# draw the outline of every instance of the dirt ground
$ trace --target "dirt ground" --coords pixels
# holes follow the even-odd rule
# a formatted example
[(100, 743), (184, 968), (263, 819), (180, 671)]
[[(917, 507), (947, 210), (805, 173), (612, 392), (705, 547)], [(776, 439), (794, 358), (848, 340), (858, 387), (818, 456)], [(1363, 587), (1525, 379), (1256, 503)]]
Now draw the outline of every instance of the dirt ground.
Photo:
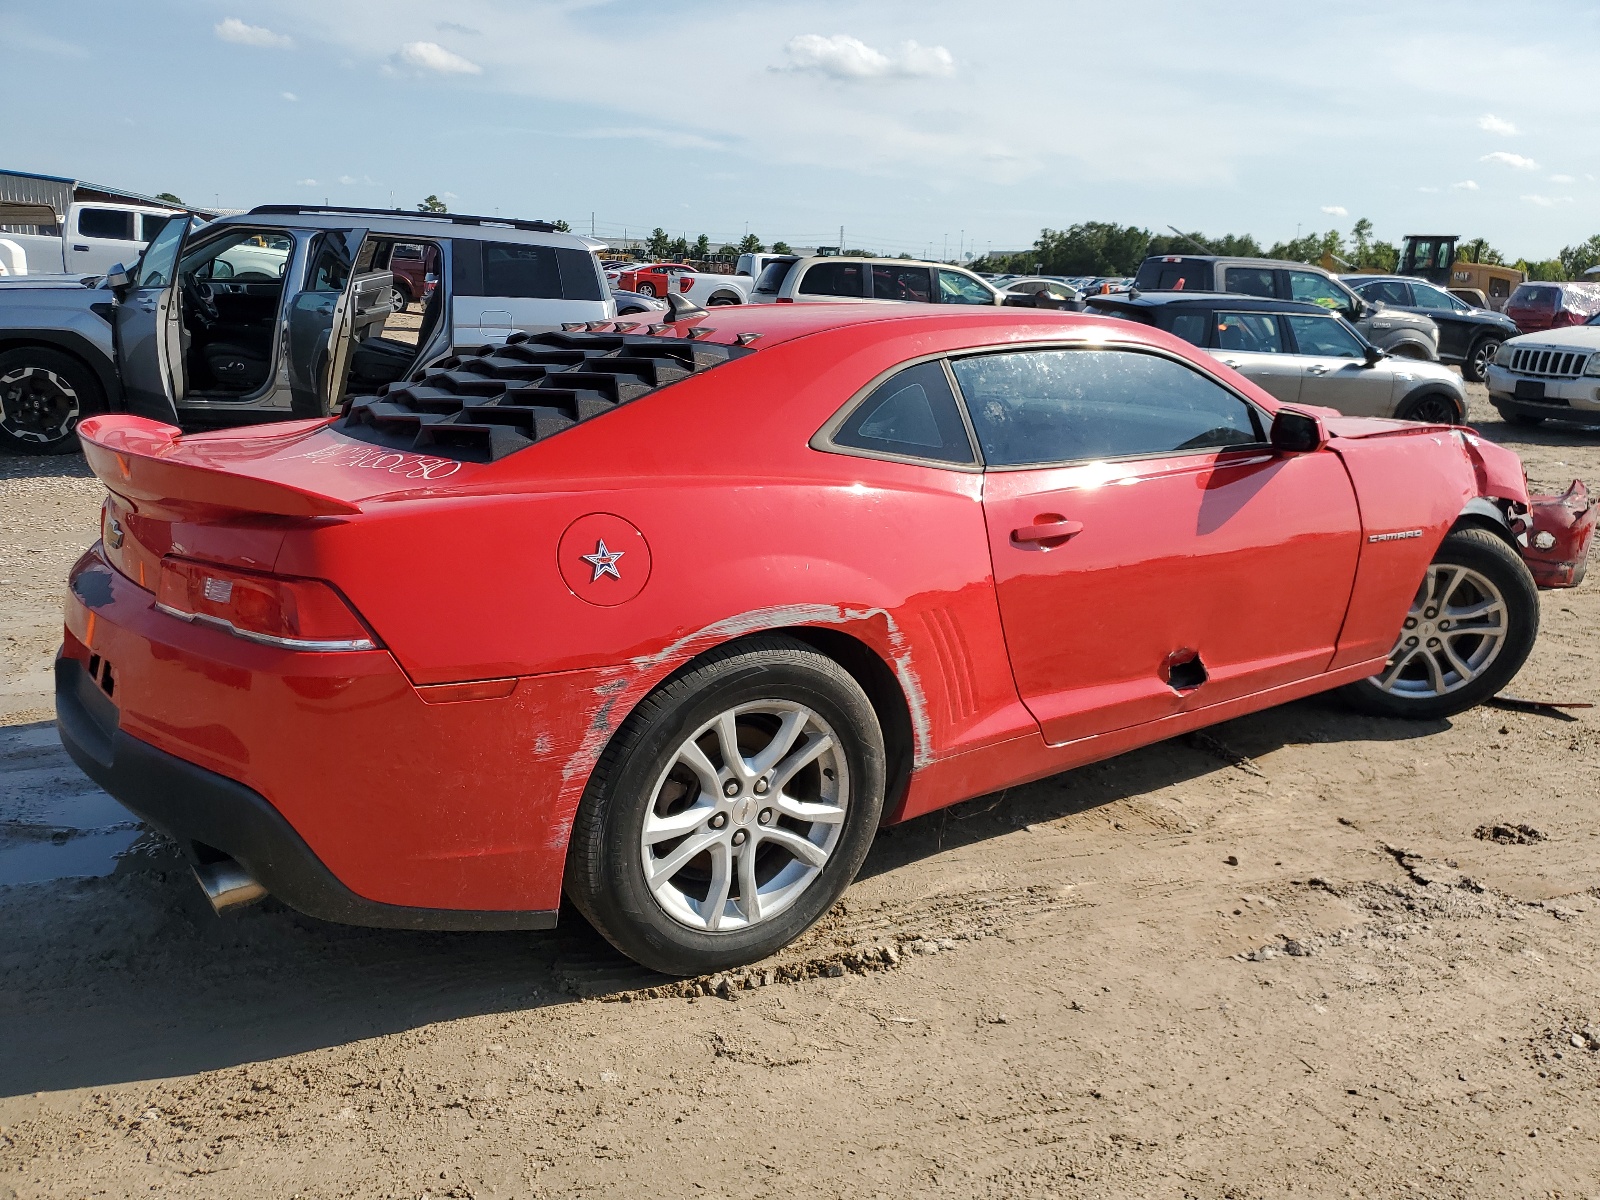
[[(773, 962), (729, 978), (677, 986), (625, 964), (574, 917), (550, 934), (426, 935), (325, 926), (271, 903), (217, 920), (177, 860), (76, 773), (54, 742), (48, 692), (63, 575), (95, 531), (100, 492), (76, 459), (0, 461), (0, 879), (0, 1076), (0, 1197), (516, 1197), (538, 1196), (1365, 1197), (1600, 1196), (1600, 709), (1557, 716), (1483, 708), (1446, 723), (1407, 725), (1356, 716), (1325, 699), (1301, 702), (916, 821), (882, 834), (860, 880), (824, 924)], [(1600, 571), (1582, 589), (1545, 595), (1541, 642), (1514, 689), (1524, 696), (1595, 701), (1600, 670)], [(1520, 450), (1537, 485), (1600, 484), (1600, 432), (1500, 425), (1479, 388), (1473, 415), (1484, 434)]]

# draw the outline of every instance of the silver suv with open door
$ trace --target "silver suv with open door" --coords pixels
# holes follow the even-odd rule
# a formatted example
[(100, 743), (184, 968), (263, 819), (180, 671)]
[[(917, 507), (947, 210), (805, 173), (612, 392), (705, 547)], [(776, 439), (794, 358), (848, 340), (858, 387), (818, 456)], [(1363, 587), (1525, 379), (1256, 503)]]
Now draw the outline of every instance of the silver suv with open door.
[[(543, 223), (476, 217), (268, 205), (206, 224), (178, 216), (157, 231), (136, 265), (105, 276), (52, 281), (48, 288), (0, 285), (0, 447), (28, 452), (71, 450), (76, 421), (97, 411), (121, 409), (173, 424), (202, 427), (329, 415), (350, 395), (369, 395), (450, 354), (503, 341), (514, 332), (543, 332), (570, 323), (613, 319), (616, 311), (589, 242)], [(397, 312), (391, 256), (422, 247), (436, 268), (421, 312)]]

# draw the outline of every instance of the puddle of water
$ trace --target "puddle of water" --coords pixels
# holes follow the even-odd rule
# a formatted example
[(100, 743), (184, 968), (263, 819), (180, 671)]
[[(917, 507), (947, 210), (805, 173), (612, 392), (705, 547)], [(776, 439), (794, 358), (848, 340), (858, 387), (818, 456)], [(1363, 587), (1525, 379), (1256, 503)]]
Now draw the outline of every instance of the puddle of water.
[(47, 839), (9, 840), (0, 843), (0, 886), (48, 882), (67, 878), (110, 875), (117, 867), (120, 855), (129, 850), (143, 831), (141, 827), (80, 834), (58, 843)]
[(40, 722), (26, 725), (0, 727), (0, 886), (31, 884), (77, 877), (105, 876), (115, 871), (155, 866), (144, 861), (146, 852), (156, 852), (167, 843), (147, 833), (136, 817), (81, 773), (61, 746), (52, 722)]

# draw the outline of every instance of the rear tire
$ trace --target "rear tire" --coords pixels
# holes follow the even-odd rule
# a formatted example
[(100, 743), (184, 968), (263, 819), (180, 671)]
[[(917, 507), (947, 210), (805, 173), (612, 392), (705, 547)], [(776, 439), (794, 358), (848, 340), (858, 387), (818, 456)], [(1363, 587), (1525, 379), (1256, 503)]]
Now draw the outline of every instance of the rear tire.
[(653, 298), (657, 298), (657, 291), (653, 284), (646, 282), (641, 282), (635, 290), (640, 294)]
[(1434, 424), (1457, 425), (1464, 422), (1465, 415), (1454, 398), (1443, 392), (1429, 392), (1424, 394), (1408, 398), (1401, 406), (1396, 415), (1400, 419)]
[(1394, 347), (1391, 353), (1395, 356), (1420, 361), (1435, 361), (1426, 348), (1418, 343), (1410, 342), (1402, 342)]
[(622, 953), (663, 974), (694, 975), (739, 966), (770, 955), (799, 936), (831, 907), (855, 876), (872, 842), (881, 815), (885, 783), (884, 739), (874, 711), (860, 685), (837, 662), (788, 637), (761, 637), (721, 649), (644, 699), (613, 736), (591, 777), (573, 824), (565, 877), (565, 892), (586, 919)]
[(1436, 719), (1456, 715), (1492, 697), (1518, 673), (1532, 649), (1539, 629), (1539, 599), (1534, 580), (1518, 554), (1503, 538), (1482, 527), (1455, 530), (1444, 539), (1423, 580), (1383, 673), (1341, 688), (1342, 695), (1357, 708), (1372, 714), (1417, 719)]
[(52, 348), (29, 346), (0, 353), (0, 448), (11, 452), (36, 455), (73, 453), (80, 448), (75, 429), (82, 418), (105, 411), (105, 395), (93, 371), (81, 360)]
[(720, 292), (710, 297), (707, 303), (707, 307), (728, 306), (734, 306), (743, 303), (740, 297), (732, 293)]

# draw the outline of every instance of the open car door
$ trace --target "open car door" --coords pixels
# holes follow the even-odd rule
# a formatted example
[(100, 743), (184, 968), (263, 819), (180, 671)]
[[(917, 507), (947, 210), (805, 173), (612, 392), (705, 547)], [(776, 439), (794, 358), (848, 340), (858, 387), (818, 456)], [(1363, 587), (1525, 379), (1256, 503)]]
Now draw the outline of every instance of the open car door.
[(177, 403), (184, 393), (183, 328), (178, 268), (192, 218), (187, 213), (173, 216), (156, 232), (118, 293), (114, 316), (114, 338), (118, 373), (122, 383), (126, 408), (132, 413), (174, 425), (178, 424)]
[(364, 253), (365, 229), (344, 229), (319, 232), (311, 248), (309, 266), (302, 289), (294, 298), (289, 308), (288, 335), (292, 410), (296, 417), (330, 416), (343, 401), (354, 342), (393, 311), (393, 277), (390, 272), (365, 269), (360, 266), (372, 256)]

